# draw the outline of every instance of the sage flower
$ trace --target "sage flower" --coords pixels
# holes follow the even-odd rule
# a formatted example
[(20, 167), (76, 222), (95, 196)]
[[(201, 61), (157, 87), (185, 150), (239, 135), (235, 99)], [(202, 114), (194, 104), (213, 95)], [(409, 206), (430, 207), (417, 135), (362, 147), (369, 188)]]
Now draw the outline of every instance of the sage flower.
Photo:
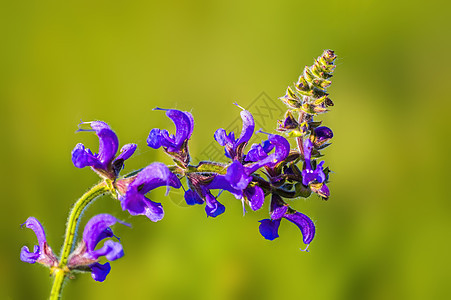
[(133, 154), (137, 147), (137, 144), (127, 144), (122, 147), (118, 156), (116, 158), (116, 154), (119, 146), (118, 138), (114, 132), (105, 122), (97, 121), (82, 123), (83, 124), (89, 124), (92, 130), (84, 130), (80, 129), (79, 131), (94, 131), (99, 139), (99, 151), (95, 155), (91, 150), (86, 148), (82, 143), (76, 145), (72, 152), (72, 160), (74, 165), (78, 168), (82, 168), (89, 166), (103, 178), (107, 178), (112, 180), (116, 179), (123, 167), (125, 161)]

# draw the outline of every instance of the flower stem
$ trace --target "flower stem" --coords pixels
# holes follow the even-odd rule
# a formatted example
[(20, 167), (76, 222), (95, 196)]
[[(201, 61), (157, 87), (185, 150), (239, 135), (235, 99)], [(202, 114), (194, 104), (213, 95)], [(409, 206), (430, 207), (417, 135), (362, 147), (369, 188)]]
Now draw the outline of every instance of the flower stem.
[(50, 296), (50, 300), (55, 300), (59, 299), (61, 295), (63, 282), (65, 277), (69, 271), (67, 267), (68, 258), (74, 244), (75, 235), (78, 223), (84, 209), (98, 197), (112, 190), (112, 185), (104, 181), (89, 189), (81, 198), (80, 197), (73, 206), (70, 213), (67, 224), (64, 243), (62, 248), (59, 266), (53, 270), (54, 280)]
[(55, 269), (53, 274), (54, 276), (54, 280), (50, 295), (50, 300), (55, 300), (60, 299), (62, 288), (62, 287), (66, 273), (64, 270), (58, 268), (56, 269)]

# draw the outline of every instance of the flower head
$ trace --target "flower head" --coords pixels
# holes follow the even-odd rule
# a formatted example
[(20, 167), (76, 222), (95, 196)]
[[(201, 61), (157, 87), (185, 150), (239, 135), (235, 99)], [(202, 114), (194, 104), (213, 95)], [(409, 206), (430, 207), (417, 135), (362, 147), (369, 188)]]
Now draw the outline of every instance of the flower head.
[(72, 161), (77, 168), (82, 168), (89, 166), (101, 176), (107, 178), (114, 180), (116, 178), (123, 167), (124, 161), (128, 159), (133, 154), (136, 149), (136, 144), (127, 144), (122, 147), (118, 156), (116, 157), (119, 144), (117, 136), (105, 122), (97, 121), (85, 123), (82, 124), (90, 124), (91, 130), (78, 130), (81, 131), (94, 131), (99, 139), (99, 150), (97, 154), (92, 153), (91, 149), (87, 149), (82, 143), (76, 145), (72, 152)]
[(120, 242), (115, 242), (111, 240), (106, 240), (101, 248), (94, 250), (99, 243), (99, 242), (107, 238), (115, 237), (110, 227), (117, 222), (129, 226), (131, 225), (122, 222), (111, 215), (107, 214), (99, 214), (89, 220), (84, 229), (82, 241), (70, 256), (68, 260), (68, 268), (72, 270), (74, 269), (81, 270), (89, 270), (93, 279), (97, 281), (104, 281), (111, 269), (110, 264), (106, 263), (102, 265), (98, 262), (100, 257), (105, 256), (107, 260), (112, 261), (120, 258), (124, 255), (123, 248)]
[(287, 204), (285, 204), (280, 196), (276, 194), (272, 194), (271, 205), (270, 219), (265, 219), (260, 221), (259, 231), (264, 238), (269, 240), (273, 240), (278, 237), (278, 230), (280, 223), (281, 219), (284, 218), (289, 221), (295, 224), (300, 230), (303, 236), (303, 240), (304, 244), (309, 245), (313, 239), (315, 234), (315, 226), (311, 219), (307, 216), (290, 208)]
[(26, 221), (22, 226), (32, 229), (36, 235), (38, 240), (38, 244), (33, 247), (32, 253), (26, 245), (22, 247), (20, 255), (20, 259), (25, 262), (33, 264), (37, 262), (48, 267), (54, 267), (58, 265), (58, 260), (49, 245), (47, 244), (45, 232), (43, 227), (37, 219), (33, 217), (29, 217)]
[(181, 188), (181, 183), (175, 174), (171, 173), (167, 166), (162, 163), (156, 162), (148, 166), (138, 173), (134, 179), (127, 186), (124, 194), (120, 195), (119, 198), (123, 210), (128, 210), (131, 215), (146, 215), (150, 220), (155, 222), (160, 220), (164, 217), (164, 212), (161, 203), (157, 203), (150, 200), (144, 196), (146, 194), (157, 187), (164, 186), (176, 188)]
[(252, 136), (255, 127), (254, 120), (252, 114), (248, 111), (243, 109), (240, 113), (243, 123), (242, 130), (239, 138), (235, 139), (235, 135), (233, 131), (227, 134), (225, 129), (221, 128), (217, 130), (214, 135), (215, 140), (221, 145), (225, 147), (225, 155), (229, 158), (236, 160), (241, 160), (243, 154), (243, 150)]
[(314, 134), (313, 143), (316, 148), (324, 148), (326, 143), (333, 137), (333, 133), (331, 129), (325, 126), (319, 126), (321, 127), (316, 127), (314, 130)]
[(191, 113), (172, 109), (166, 109), (156, 108), (153, 110), (162, 110), (166, 111), (166, 115), (174, 122), (176, 129), (175, 135), (170, 135), (168, 131), (156, 128), (152, 129), (147, 139), (147, 143), (149, 147), (156, 149), (163, 147), (166, 152), (180, 162), (186, 165), (188, 164), (190, 159), (187, 146), (187, 143), (192, 134), (194, 126), (194, 120)]

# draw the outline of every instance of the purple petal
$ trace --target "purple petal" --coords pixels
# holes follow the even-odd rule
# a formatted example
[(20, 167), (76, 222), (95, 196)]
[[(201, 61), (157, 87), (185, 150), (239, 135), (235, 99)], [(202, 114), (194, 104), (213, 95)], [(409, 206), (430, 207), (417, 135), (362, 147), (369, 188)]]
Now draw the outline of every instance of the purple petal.
[(243, 143), (247, 143), (249, 141), (253, 134), (255, 125), (254, 124), (254, 120), (252, 114), (248, 111), (243, 109), (240, 113), (241, 117), (243, 121), (243, 127), (240, 136), (236, 142), (236, 145), (239, 145)]
[(244, 190), (252, 180), (252, 176), (249, 176), (246, 172), (246, 170), (240, 162), (236, 160), (234, 160), (232, 164), (228, 167), (226, 176), (225, 177), (226, 179), (234, 189), (240, 190)]
[(271, 215), (271, 219), (276, 220), (281, 219), (286, 213), (288, 209), (288, 207), (287, 205), (283, 205), (273, 209), (271, 212), (270, 217)]
[(288, 156), (290, 149), (290, 145), (288, 141), (282, 136), (273, 134), (269, 134), (268, 140), (269, 140), (271, 144), (275, 146), (274, 152), (265, 158), (258, 161), (250, 167), (248, 172), (249, 174), (254, 172), (258, 169), (264, 166), (273, 167), (277, 164), (282, 161)]
[(28, 228), (33, 230), (36, 235), (38, 242), (40, 248), (43, 249), (46, 242), (46, 237), (44, 229), (40, 222), (35, 218), (30, 216), (22, 226), (24, 225)]
[(168, 109), (166, 114), (174, 123), (176, 127), (175, 141), (175, 146), (173, 150), (177, 150), (170, 152), (175, 152), (179, 150), (183, 143), (190, 138), (193, 131), (194, 123), (193, 117), (192, 117), (191, 113), (172, 109)]
[(265, 140), (260, 144), (253, 144), (250, 149), (248, 153), (246, 155), (246, 161), (255, 162), (265, 158), (268, 157), (268, 153), (274, 148), (274, 146), (269, 140)]
[(115, 160), (124, 160), (124, 161), (131, 157), (135, 151), (137, 147), (137, 145), (135, 144), (126, 144), (121, 148), (120, 153), (116, 158)]
[(218, 175), (214, 177), (214, 178), (209, 184), (205, 186), (205, 190), (207, 191), (213, 189), (219, 189), (226, 190), (236, 197), (234, 198), (240, 199), (242, 198), (243, 194), (242, 190), (235, 189), (231, 184), (226, 178), (226, 175)]
[(216, 199), (212, 194), (208, 192), (206, 196), (206, 203), (205, 210), (208, 216), (213, 217), (215, 217), (225, 212), (225, 208), (226, 207), (216, 200)]
[(102, 282), (106, 279), (106, 277), (109, 273), (111, 269), (111, 267), (109, 263), (108, 262), (104, 264), (103, 265), (99, 263), (95, 263), (90, 266), (91, 270), (91, 275), (93, 279), (97, 281)]
[(306, 163), (306, 169), (302, 170), (301, 175), (302, 173), (302, 181), (303, 185), (308, 186), (311, 182), (316, 181), (319, 183), (325, 182), (324, 181), (326, 177), (323, 171), (323, 167), (324, 161), (323, 161), (318, 164), (316, 169), (313, 171), (310, 167), (310, 162)]
[(265, 194), (264, 196), (264, 191), (258, 186), (250, 186), (245, 189), (243, 193), (249, 202), (251, 209), (255, 211), (260, 209), (262, 206), (264, 202)]
[(99, 121), (92, 121), (91, 124), (91, 128), (95, 130), (96, 133), (99, 138), (99, 151), (97, 156), (99, 160), (105, 168), (111, 163), (117, 152), (119, 143), (116, 135), (106, 123)]
[(40, 249), (38, 245), (35, 245), (34, 247), (34, 251), (32, 252), (30, 252), (28, 247), (27, 246), (23, 246), (21, 249), (20, 256), (20, 260), (24, 262), (26, 262), (32, 264), (36, 263), (36, 262), (39, 258), (41, 254), (40, 253)]
[(310, 244), (314, 237), (315, 233), (315, 226), (312, 220), (307, 216), (299, 212), (296, 212), (291, 214), (289, 213), (285, 214), (284, 218), (285, 218), (293, 223), (299, 227), (303, 236), (303, 240), (304, 244)]
[(89, 149), (85, 149), (84, 145), (80, 143), (75, 146), (75, 147), (72, 151), (71, 156), (72, 154), (72, 161), (76, 168), (83, 168), (87, 166), (90, 166), (96, 168), (102, 168), (102, 165), (98, 159), (98, 158), (93, 155)]
[(185, 200), (188, 205), (203, 204), (204, 202), (200, 196), (194, 191), (190, 189), (186, 191), (184, 195)]
[(194, 125), (194, 120), (190, 112), (185, 112), (173, 109), (166, 109), (156, 108), (153, 110), (165, 110), (167, 115), (174, 123), (176, 128), (176, 132), (174, 136), (169, 135), (169, 133), (165, 130), (153, 129), (150, 134), (147, 141), (149, 146), (156, 149), (162, 146), (166, 147), (169, 152), (176, 152), (180, 151), (182, 144), (190, 138), (193, 131)]
[(214, 134), (214, 138), (221, 146), (225, 146), (228, 145), (229, 147), (233, 147), (235, 141), (233, 132), (230, 132), (228, 136), (226, 133), (226, 130), (222, 128), (220, 128), (216, 130)]
[(93, 252), (99, 241), (106, 238), (114, 236), (111, 230), (109, 227), (115, 224), (119, 220), (112, 215), (106, 214), (100, 214), (91, 218), (86, 225), (84, 229), (83, 236), (83, 240), (86, 244), (88, 252)]
[(324, 181), (326, 178), (325, 173), (324, 175), (323, 169), (324, 161), (321, 161), (317, 166), (315, 171), (317, 175), (316, 180), (320, 183), (324, 182)]
[(276, 220), (266, 219), (265, 219), (258, 221), (262, 224), (259, 225), (259, 230), (261, 234), (265, 239), (270, 240), (274, 240), (274, 239), (279, 237), (278, 230), (278, 229), (280, 225), (280, 219)]
[(313, 144), (311, 140), (309, 139), (305, 139), (303, 143), (304, 155), (304, 159), (306, 163), (310, 163), (312, 148), (313, 150)]
[(160, 148), (161, 146), (161, 130), (156, 128), (155, 128), (151, 130), (147, 139), (147, 143), (149, 147), (156, 149)]
[(148, 217), (151, 221), (156, 222), (161, 220), (164, 216), (164, 211), (162, 207), (161, 203), (157, 203), (150, 200), (140, 193), (134, 190), (130, 190), (126, 192), (125, 196), (120, 197), (121, 205), (123, 210), (127, 210), (132, 215), (144, 215)]
[(171, 173), (167, 166), (162, 163), (156, 162), (151, 164), (138, 173), (136, 178), (129, 186), (127, 190), (133, 190), (143, 195), (156, 188), (162, 186), (170, 186), (176, 188), (181, 188), (181, 183), (175, 174)]
[(113, 261), (122, 257), (123, 257), (124, 254), (122, 245), (118, 242), (115, 242), (111, 240), (107, 240), (101, 248), (90, 253), (90, 256), (94, 258), (94, 259), (98, 259), (99, 257), (104, 256), (110, 261)]
[(278, 220), (282, 218), (286, 213), (288, 209), (287, 205), (280, 196), (280, 195), (272, 193), (271, 197), (270, 212), (270, 216), (272, 220)]

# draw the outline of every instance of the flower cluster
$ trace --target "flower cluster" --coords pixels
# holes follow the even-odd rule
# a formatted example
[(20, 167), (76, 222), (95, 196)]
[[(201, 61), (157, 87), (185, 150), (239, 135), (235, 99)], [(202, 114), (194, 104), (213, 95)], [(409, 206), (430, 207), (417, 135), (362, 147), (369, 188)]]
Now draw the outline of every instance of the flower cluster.
[[(288, 205), (286, 199), (306, 198), (314, 193), (326, 201), (330, 196), (328, 185), (330, 169), (316, 160), (323, 155), (319, 152), (330, 145), (329, 141), (333, 136), (332, 130), (313, 119), (319, 114), (325, 113), (333, 104), (326, 91), (335, 68), (334, 61), (336, 57), (333, 51), (327, 49), (311, 67), (306, 67), (293, 88), (288, 87), (286, 95), (280, 98), (288, 107), (283, 120), (279, 120), (276, 130), (281, 134), (267, 133), (255, 130), (255, 121), (251, 112), (237, 105), (241, 110), (242, 127), (240, 135), (218, 128), (213, 135), (214, 140), (224, 149), (224, 162), (202, 161), (196, 165), (192, 165), (188, 145), (194, 129), (194, 118), (190, 112), (173, 109), (154, 108), (158, 111), (165, 111), (166, 115), (175, 125), (175, 133), (171, 134), (165, 129), (152, 128), (147, 138), (147, 145), (155, 150), (160, 148), (175, 161), (171, 167), (157, 161), (124, 176), (120, 174), (124, 166), (124, 162), (131, 157), (137, 148), (136, 144), (126, 144), (119, 151), (119, 138), (106, 122), (97, 121), (81, 123), (84, 128), (78, 131), (93, 131), (99, 139), (99, 152), (94, 153), (82, 143), (77, 144), (72, 152), (72, 162), (76, 168), (89, 167), (100, 176), (102, 181), (83, 196), (74, 206), (69, 217), (65, 242), (60, 259), (55, 255), (46, 240), (44, 229), (37, 219), (31, 217), (23, 224), (35, 232), (39, 243), (31, 251), (26, 245), (22, 248), (20, 257), (23, 262), (39, 263), (48, 267), (54, 272), (58, 271), (64, 277), (74, 271), (90, 272), (95, 281), (104, 281), (111, 268), (109, 263), (102, 264), (98, 261), (103, 256), (111, 262), (125, 255), (120, 241), (113, 241), (114, 235), (110, 227), (116, 223), (128, 225), (108, 214), (100, 214), (89, 220), (85, 227), (82, 238), (77, 247), (73, 247), (74, 238), (80, 217), (87, 205), (99, 196), (108, 193), (118, 200), (121, 208), (132, 216), (142, 215), (154, 222), (162, 220), (164, 216), (163, 204), (148, 199), (147, 194), (158, 187), (166, 187), (167, 191), (183, 187), (185, 200), (188, 205), (204, 205), (206, 216), (216, 218), (225, 212), (226, 208), (218, 199), (222, 191), (226, 191), (242, 202), (244, 215), (248, 206), (253, 212), (264, 207), (265, 199), (269, 199), (269, 218), (260, 220), (259, 231), (266, 240), (273, 240), (279, 236), (278, 229), (282, 219), (288, 220), (300, 229), (304, 243), (308, 247), (315, 235), (315, 225), (309, 217)], [(249, 142), (256, 134), (264, 141), (248, 146)], [(97, 250), (97, 244), (108, 238)], [(54, 288), (56, 294), (60, 293), (59, 287)]]
[[(70, 255), (67, 267), (70, 271), (86, 271), (91, 272), (92, 278), (97, 281), (104, 281), (111, 269), (109, 262), (102, 264), (99, 263), (99, 258), (105, 256), (107, 260), (112, 261), (121, 258), (124, 254), (122, 246), (119, 242), (115, 242), (111, 240), (106, 240), (101, 248), (96, 250), (95, 249), (99, 242), (107, 238), (116, 237), (110, 227), (118, 222), (125, 225), (130, 226), (108, 214), (101, 214), (95, 216), (89, 220), (84, 229), (83, 237), (78, 246)], [(37, 262), (52, 269), (57, 268), (59, 264), (59, 261), (48, 244), (47, 244), (45, 232), (40, 222), (35, 217), (29, 217), (26, 222), (22, 225), (33, 230), (37, 237), (39, 245), (35, 245), (31, 253), (27, 246), (22, 247), (20, 255), (20, 259), (25, 262), (33, 264)]]

